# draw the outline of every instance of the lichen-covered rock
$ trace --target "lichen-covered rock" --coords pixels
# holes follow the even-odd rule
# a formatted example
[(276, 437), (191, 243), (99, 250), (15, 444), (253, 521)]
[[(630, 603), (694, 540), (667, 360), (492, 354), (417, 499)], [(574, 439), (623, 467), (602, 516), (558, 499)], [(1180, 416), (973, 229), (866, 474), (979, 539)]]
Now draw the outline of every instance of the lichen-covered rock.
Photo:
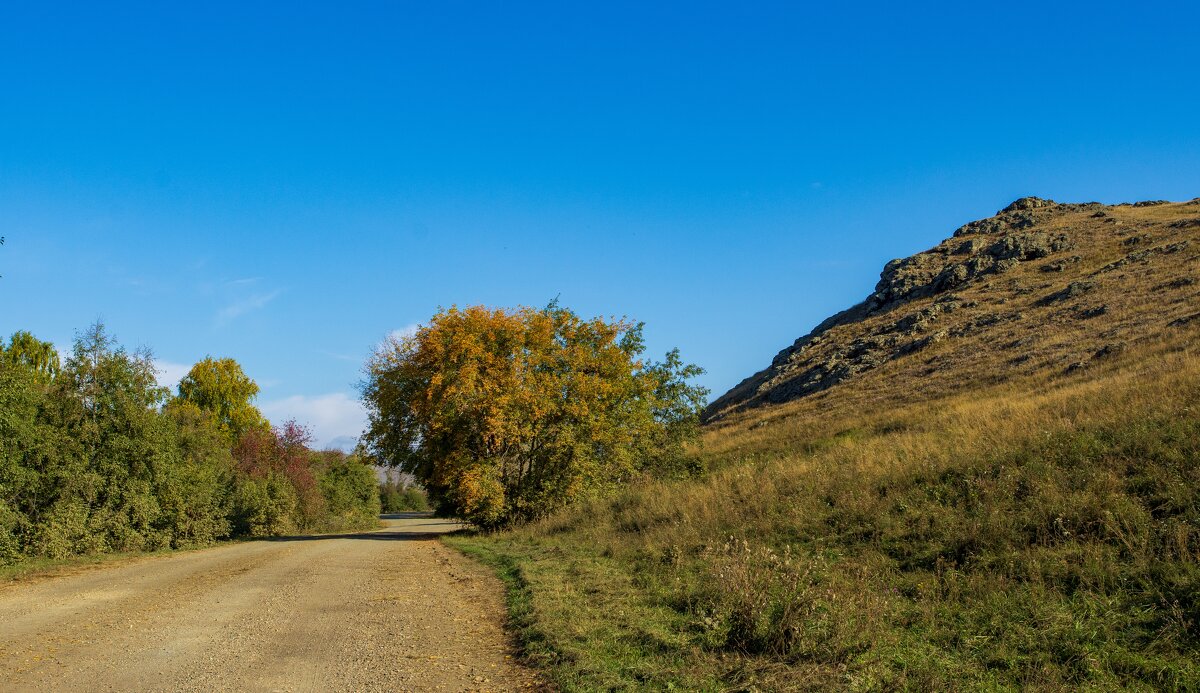
[(930, 251), (887, 263), (872, 295), (867, 301), (872, 310), (884, 310), (896, 303), (934, 295), (953, 290), (980, 276), (1007, 271), (1020, 262), (1043, 258), (1070, 247), (1069, 239), (1062, 233), (1018, 232), (1004, 233), (989, 244), (979, 239), (969, 239), (949, 247), (944, 244)]
[(1065, 234), (1052, 235), (1044, 233), (1019, 233), (1006, 236), (998, 240), (989, 247), (986, 252), (996, 260), (1013, 259), (1021, 261), (1044, 258), (1053, 253), (1070, 247)]
[(1001, 214), (1017, 211), (1023, 211), (1055, 206), (1057, 204), (1053, 201), (1040, 198), (1033, 196), (1027, 196), (1016, 200), (1000, 211)]

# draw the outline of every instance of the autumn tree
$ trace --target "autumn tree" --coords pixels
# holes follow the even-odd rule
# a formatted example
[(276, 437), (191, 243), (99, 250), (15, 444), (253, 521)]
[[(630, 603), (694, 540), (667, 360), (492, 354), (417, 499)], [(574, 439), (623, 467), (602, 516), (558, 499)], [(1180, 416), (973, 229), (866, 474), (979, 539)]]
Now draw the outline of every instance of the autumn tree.
[(440, 509), (489, 528), (539, 516), (647, 473), (679, 468), (684, 457), (684, 445), (694, 432), (707, 391), (686, 382), (703, 371), (683, 363), (675, 350), (661, 363), (645, 363), (642, 325), (625, 320), (584, 319), (555, 303), (545, 308), (492, 309), (481, 307), (443, 309), (413, 335), (389, 339), (369, 360), (362, 394), (370, 418), (365, 443), (378, 460), (416, 475)]
[(260, 391), (258, 385), (246, 375), (239, 364), (232, 358), (215, 359), (209, 356), (194, 365), (178, 385), (178, 396), (172, 401), (172, 406), (182, 406), (191, 405), (214, 416), (219, 427), (233, 441), (237, 441), (250, 430), (268, 431), (269, 424), (252, 402)]

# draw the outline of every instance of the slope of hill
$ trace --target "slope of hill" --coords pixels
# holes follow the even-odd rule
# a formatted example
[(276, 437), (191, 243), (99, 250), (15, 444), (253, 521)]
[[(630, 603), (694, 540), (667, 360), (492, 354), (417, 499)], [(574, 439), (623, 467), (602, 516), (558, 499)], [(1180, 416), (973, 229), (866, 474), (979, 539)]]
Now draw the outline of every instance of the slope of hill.
[(1200, 247), (1200, 199), (1185, 203), (1144, 202), (1111, 206), (1096, 203), (1062, 204), (1029, 196), (1015, 201), (993, 217), (969, 223), (934, 248), (887, 264), (873, 293), (861, 303), (830, 318), (778, 354), (769, 367), (750, 377), (708, 406), (706, 420), (719, 420), (746, 409), (815, 395), (852, 380), (881, 397), (931, 397), (998, 382), (1019, 374), (1042, 373), (1049, 376), (1080, 369), (1135, 343), (1154, 339), (1200, 317), (1200, 286), (1196, 285)]
[(698, 455), (708, 473), (692, 480), (652, 480), (511, 532), (452, 540), (458, 547), (494, 565), (510, 585), (510, 608), (527, 655), (567, 690), (963, 690), (1200, 690), (1200, 367), (1199, 204), (1062, 205), (1025, 197), (990, 219), (970, 223), (937, 248), (888, 265), (869, 300), (829, 320), (710, 407)]

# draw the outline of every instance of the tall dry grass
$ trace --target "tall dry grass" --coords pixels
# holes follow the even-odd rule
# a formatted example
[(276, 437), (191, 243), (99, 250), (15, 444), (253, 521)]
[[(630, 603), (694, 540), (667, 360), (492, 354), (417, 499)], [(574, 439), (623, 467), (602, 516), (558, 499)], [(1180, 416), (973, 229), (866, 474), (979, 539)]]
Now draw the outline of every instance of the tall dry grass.
[(707, 434), (700, 454), (713, 471), (701, 480), (652, 481), (505, 535), (462, 541), (521, 574), (531, 617), (525, 627), (567, 688), (665, 687), (681, 681), (696, 688), (1018, 688), (1139, 687), (1186, 690), (1200, 685), (1200, 358), (1182, 339), (1143, 345), (1084, 373), (1044, 382), (1018, 381), (940, 400), (862, 412), (811, 402), (748, 414)]

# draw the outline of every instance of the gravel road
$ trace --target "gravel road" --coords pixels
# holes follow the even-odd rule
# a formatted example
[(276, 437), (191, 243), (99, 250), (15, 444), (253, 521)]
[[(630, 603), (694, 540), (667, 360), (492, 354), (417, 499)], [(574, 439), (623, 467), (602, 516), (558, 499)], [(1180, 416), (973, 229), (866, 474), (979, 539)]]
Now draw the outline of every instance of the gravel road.
[(438, 542), (436, 535), (454, 529), (455, 524), (416, 513), (386, 516), (387, 529), (373, 532), (246, 542), (163, 557), (148, 557), (41, 579), (19, 581), (0, 589), (0, 689), (7, 691), (340, 691), (501, 691), (540, 688), (533, 673), (514, 662), (510, 642), (502, 630), (502, 590), (493, 576)]

